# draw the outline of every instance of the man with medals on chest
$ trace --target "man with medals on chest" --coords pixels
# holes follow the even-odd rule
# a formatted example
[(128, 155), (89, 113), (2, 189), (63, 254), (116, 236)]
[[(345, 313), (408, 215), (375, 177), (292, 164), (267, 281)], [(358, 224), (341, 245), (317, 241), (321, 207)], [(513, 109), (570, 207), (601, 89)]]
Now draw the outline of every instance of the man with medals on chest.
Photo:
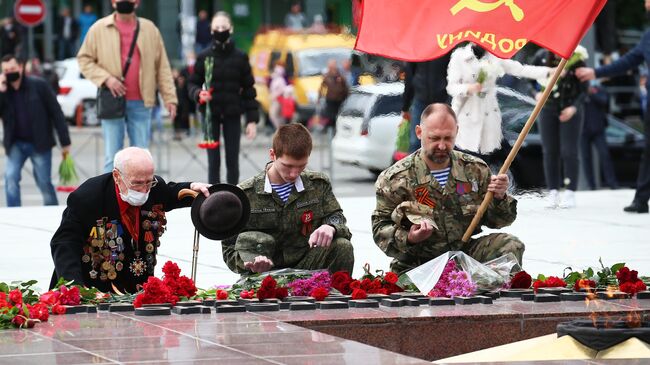
[(323, 173), (305, 170), (312, 148), (312, 140), (309, 131), (301, 124), (290, 124), (279, 127), (274, 136), (270, 156), (272, 160), (260, 174), (239, 184), (250, 202), (251, 214), (247, 225), (238, 235), (222, 241), (223, 259), (233, 272), (245, 274), (264, 272), (273, 269), (288, 268), (314, 270), (327, 268), (330, 272), (343, 271), (352, 272), (354, 261), (351, 235), (341, 208), (333, 193), (329, 178)]
[(509, 225), (515, 220), (517, 201), (506, 193), (509, 183), (508, 175), (503, 174), (492, 176), (486, 162), (472, 156), (453, 150), (458, 129), (457, 119), (453, 110), (446, 104), (436, 103), (428, 106), (422, 113), (421, 125), (416, 127), (416, 133), (421, 142), (421, 148), (382, 172), (375, 183), (377, 202), (372, 217), (373, 238), (381, 250), (394, 259), (391, 264), (391, 271), (401, 273), (416, 267), (448, 251), (463, 251), (478, 261), (485, 262), (511, 252), (515, 255), (521, 265), (524, 245), (517, 237), (504, 233), (494, 233), (471, 239), (466, 244), (461, 240), (488, 190), (494, 193), (494, 197), (474, 234), (478, 234), (482, 225), (492, 228), (501, 228)]
[(136, 147), (129, 147), (115, 154), (113, 171), (87, 180), (69, 196), (60, 224), (51, 241), (51, 250), (55, 268), (51, 286), (61, 277), (89, 287), (95, 287), (103, 292), (118, 291), (133, 293), (137, 291), (137, 285), (145, 282), (154, 272), (160, 239), (166, 228), (165, 212), (178, 208), (191, 206), (192, 198), (177, 199), (180, 189), (190, 189), (208, 196), (209, 185), (204, 183), (181, 183), (165, 182), (161, 177), (154, 175), (154, 164), (150, 151)]

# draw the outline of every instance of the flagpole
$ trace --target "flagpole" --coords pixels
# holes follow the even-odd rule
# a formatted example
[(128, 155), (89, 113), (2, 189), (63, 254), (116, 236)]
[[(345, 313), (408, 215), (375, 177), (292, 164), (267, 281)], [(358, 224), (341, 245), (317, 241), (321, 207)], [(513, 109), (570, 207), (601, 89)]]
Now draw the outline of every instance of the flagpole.
[[(546, 87), (541, 98), (537, 103), (532, 113), (518, 136), (517, 140), (512, 148), (498, 174), (504, 174), (509, 170), (510, 166), (521, 147), (530, 130), (542, 108), (546, 102), (551, 92), (565, 67), (567, 60), (563, 58), (554, 73), (549, 83)], [(471, 223), (467, 229), (462, 239), (463, 242), (468, 242), (492, 200), (493, 200), (493, 192), (488, 191)]]

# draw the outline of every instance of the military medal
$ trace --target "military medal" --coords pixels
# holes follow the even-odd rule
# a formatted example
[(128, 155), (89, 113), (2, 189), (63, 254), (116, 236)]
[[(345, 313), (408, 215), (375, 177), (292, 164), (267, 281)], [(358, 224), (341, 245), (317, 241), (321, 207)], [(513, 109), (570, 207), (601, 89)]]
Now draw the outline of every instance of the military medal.
[(105, 281), (109, 278), (108, 277), (106, 273), (101, 273), (100, 275), (100, 279), (101, 281)]
[(301, 222), (303, 223), (301, 231), (301, 234), (306, 237), (311, 233), (312, 229), (312, 223), (314, 216), (313, 211), (309, 210), (303, 213), (301, 217)]
[(148, 243), (145, 247), (145, 251), (150, 254), (154, 252), (155, 248), (153, 244), (152, 243)]
[(85, 263), (89, 263), (91, 259), (89, 255), (87, 254), (86, 254), (82, 256), (82, 262)]
[(109, 261), (104, 261), (101, 266), (104, 271), (108, 271), (111, 267), (111, 265)]
[(126, 258), (125, 257), (124, 253), (119, 253), (118, 256), (118, 260), (122, 261)]
[(467, 193), (472, 189), (472, 185), (470, 183), (464, 182), (457, 182), (456, 187), (456, 191), (458, 195), (463, 195)]
[(471, 188), (473, 192), (478, 192), (478, 190), (479, 190), (477, 181), (472, 181), (471, 184)]
[(142, 224), (143, 229), (146, 230), (150, 230), (151, 228), (151, 222), (148, 220), (144, 220)]
[(108, 245), (111, 249), (115, 249), (117, 246), (115, 240), (111, 239), (110, 241), (109, 239)]
[(109, 271), (107, 275), (109, 280), (115, 280), (117, 276), (117, 273), (114, 271)]
[(123, 263), (121, 262), (117, 262), (115, 265), (116, 272), (117, 271), (121, 271), (123, 268)]
[(94, 270), (94, 269), (89, 272), (89, 274), (91, 279), (96, 279), (97, 277), (97, 273), (98, 275), (97, 271)]
[(137, 257), (132, 260), (132, 261), (129, 267), (130, 271), (134, 274), (133, 275), (137, 277), (143, 275), (144, 272), (147, 266), (147, 265), (143, 260), (138, 257)]

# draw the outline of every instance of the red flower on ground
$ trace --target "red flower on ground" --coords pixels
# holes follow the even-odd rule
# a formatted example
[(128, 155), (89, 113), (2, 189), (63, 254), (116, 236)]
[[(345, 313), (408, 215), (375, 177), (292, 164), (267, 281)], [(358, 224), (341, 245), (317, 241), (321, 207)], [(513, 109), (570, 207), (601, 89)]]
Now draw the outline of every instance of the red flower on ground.
[(63, 306), (59, 304), (55, 304), (52, 308), (52, 314), (58, 315), (62, 315), (65, 314), (66, 310), (67, 309)]
[(329, 290), (323, 287), (319, 287), (311, 291), (310, 296), (314, 297), (317, 301), (323, 301), (328, 294), (329, 296)]
[(261, 288), (270, 289), (272, 289), (276, 287), (277, 283), (275, 279), (271, 276), (270, 275), (266, 277), (265, 277), (262, 282), (261, 284)]
[(79, 305), (81, 300), (80, 291), (78, 286), (74, 286), (69, 289), (63, 285), (59, 289), (60, 294), (59, 298), (59, 302), (64, 305)]
[(162, 270), (165, 275), (165, 277), (178, 278), (180, 275), (181, 271), (177, 264), (171, 261), (167, 261), (163, 267)]
[(218, 289), (216, 293), (216, 298), (219, 300), (224, 300), (228, 299), (228, 292), (224, 290)]
[(619, 284), (622, 284), (627, 282), (631, 282), (635, 283), (638, 279), (638, 272), (635, 270), (631, 270), (627, 267), (625, 266), (623, 267), (617, 271), (616, 276), (619, 282)]
[(349, 287), (351, 290), (351, 292), (356, 289), (361, 289), (361, 282), (358, 280), (354, 280), (350, 283)]
[(283, 299), (287, 297), (288, 295), (288, 289), (285, 287), (280, 287), (275, 290), (275, 298), (279, 299)]
[(10, 300), (14, 305), (22, 303), (22, 292), (18, 289), (14, 289), (9, 292), (9, 298)]
[(350, 285), (353, 281), (348, 272), (344, 271), (337, 271), (332, 276), (331, 283), (331, 287), (332, 287), (340, 292), (345, 295), (347, 295), (351, 293)]
[(37, 319), (43, 322), (46, 322), (49, 318), (49, 313), (47, 305), (43, 303), (37, 303), (33, 305), (28, 305), (29, 312), (30, 314), (30, 318), (35, 319)]
[(527, 289), (531, 287), (532, 279), (532, 278), (528, 273), (524, 271), (519, 271), (521, 272), (516, 273), (511, 280), (511, 284), (510, 288), (515, 289)]
[(394, 272), (387, 272), (384, 277), (384, 281), (385, 281), (390, 284), (396, 284), (399, 278), (398, 277)]
[(565, 281), (559, 278), (554, 276), (550, 276), (543, 281), (539, 280), (537, 280), (533, 283), (533, 287), (536, 294), (538, 290), (538, 288), (543, 287), (566, 287), (567, 285)]
[(57, 303), (60, 295), (61, 294), (57, 291), (48, 291), (48, 292), (41, 294), (39, 298), (39, 301), (48, 305), (51, 306)]
[(352, 292), (352, 296), (351, 294), (352, 299), (365, 299), (367, 298), (367, 294), (365, 290), (361, 289), (354, 289)]

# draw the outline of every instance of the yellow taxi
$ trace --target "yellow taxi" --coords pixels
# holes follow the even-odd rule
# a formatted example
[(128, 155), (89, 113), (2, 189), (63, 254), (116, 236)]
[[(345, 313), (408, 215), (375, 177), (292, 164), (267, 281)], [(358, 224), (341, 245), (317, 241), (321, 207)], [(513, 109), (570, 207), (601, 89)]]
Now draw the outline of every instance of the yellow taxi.
[(314, 113), (320, 87), (328, 60), (335, 59), (340, 65), (343, 60), (350, 59), (355, 41), (354, 36), (350, 34), (334, 33), (317, 34), (313, 33), (296, 33), (283, 30), (271, 30), (257, 35), (251, 48), (249, 54), (251, 64), (256, 83), (257, 99), (265, 113), (268, 113), (270, 103), (268, 87), (270, 74), (275, 64), (280, 62), (284, 65), (289, 82), (293, 84), (296, 102), (296, 110), (300, 121), (306, 122)]

